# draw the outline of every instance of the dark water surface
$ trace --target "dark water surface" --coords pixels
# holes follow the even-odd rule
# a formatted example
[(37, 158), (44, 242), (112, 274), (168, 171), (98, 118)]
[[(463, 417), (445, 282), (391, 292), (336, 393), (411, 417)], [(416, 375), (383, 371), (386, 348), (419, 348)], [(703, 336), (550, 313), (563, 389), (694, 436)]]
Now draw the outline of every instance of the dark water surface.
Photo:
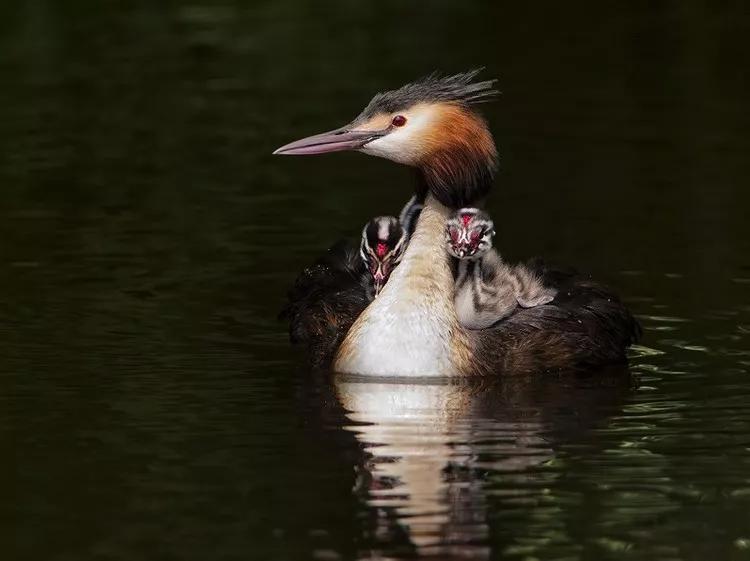
[[(714, 560), (750, 558), (750, 133), (746, 9), (718, 10), (707, 2), (637, 3), (615, 8), (463, 2), (124, 2), (15, 0), (0, 6), (0, 455), (0, 558), (10, 560), (280, 560), (412, 557), (539, 560), (562, 559)], [(344, 124), (377, 92), (434, 70), (456, 71), (478, 65), (499, 78), (503, 98), (486, 109), (502, 155), (503, 169), (489, 207), (498, 225), (498, 244), (510, 259), (539, 255), (589, 271), (621, 293), (645, 325), (645, 339), (632, 353), (633, 383), (622, 375), (468, 384), (370, 382), (308, 375), (275, 317), (295, 272), (341, 235), (356, 235), (367, 217), (397, 210), (409, 194), (410, 173), (392, 164), (352, 153), (310, 158), (271, 158), (272, 149), (294, 138)]]

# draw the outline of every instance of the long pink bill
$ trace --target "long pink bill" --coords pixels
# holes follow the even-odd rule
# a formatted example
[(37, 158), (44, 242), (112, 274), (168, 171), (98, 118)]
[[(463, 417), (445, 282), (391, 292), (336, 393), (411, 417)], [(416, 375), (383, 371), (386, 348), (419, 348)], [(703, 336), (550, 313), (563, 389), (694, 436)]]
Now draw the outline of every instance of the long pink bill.
[(371, 141), (384, 135), (386, 131), (367, 131), (349, 130), (347, 126), (335, 130), (311, 136), (283, 145), (272, 153), (276, 155), (308, 155), (349, 150), (356, 150)]

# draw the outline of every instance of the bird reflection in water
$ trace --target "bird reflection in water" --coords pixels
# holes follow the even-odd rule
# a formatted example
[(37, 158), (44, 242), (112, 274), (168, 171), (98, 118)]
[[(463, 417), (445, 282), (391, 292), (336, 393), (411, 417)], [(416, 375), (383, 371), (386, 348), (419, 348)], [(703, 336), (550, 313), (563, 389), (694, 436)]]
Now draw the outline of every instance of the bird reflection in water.
[[(533, 469), (554, 458), (557, 446), (585, 439), (586, 429), (618, 411), (623, 397), (632, 385), (628, 372), (621, 369), (604, 374), (597, 373), (584, 378), (553, 376), (544, 380), (515, 381), (380, 379), (334, 376), (332, 383), (339, 403), (347, 412), (344, 428), (353, 434), (368, 455), (360, 467), (355, 490), (376, 513), (373, 542), (384, 545), (385, 551), (369, 553), (391, 554), (394, 543), (409, 544), (395, 553), (431, 557), (488, 558), (490, 553), (487, 543), (490, 530), (487, 503), (491, 500), (503, 500), (503, 494), (487, 493), (490, 480), (510, 478), (519, 489), (532, 484), (536, 475)], [(511, 500), (514, 493), (508, 493), (504, 499)]]

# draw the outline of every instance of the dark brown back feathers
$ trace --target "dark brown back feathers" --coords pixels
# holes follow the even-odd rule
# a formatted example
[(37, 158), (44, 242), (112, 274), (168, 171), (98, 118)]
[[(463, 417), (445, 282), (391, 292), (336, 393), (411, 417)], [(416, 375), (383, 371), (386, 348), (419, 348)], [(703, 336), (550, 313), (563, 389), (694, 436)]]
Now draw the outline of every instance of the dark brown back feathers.
[(364, 282), (365, 268), (356, 245), (347, 240), (340, 240), (311, 266), (303, 270), (288, 293), (288, 300), (280, 315), (280, 319), (288, 321), (291, 343), (306, 347), (312, 367), (325, 369), (332, 362), (335, 352), (354, 321), (370, 302), (368, 291)]
[[(470, 332), (476, 346), (472, 360), (474, 364), (473, 375), (522, 375), (531, 373), (580, 371), (626, 362), (626, 349), (639, 339), (641, 331), (638, 323), (627, 309), (613, 293), (580, 274), (549, 268), (540, 261), (532, 261), (526, 265), (540, 276), (545, 285), (556, 288), (559, 293), (552, 303), (527, 309), (519, 308), (515, 313), (492, 328)], [(359, 280), (361, 275), (353, 244), (338, 243), (314, 264), (303, 271), (289, 294), (289, 301), (281, 315), (290, 322), (290, 335), (293, 343), (302, 345), (307, 349), (311, 365), (316, 368), (329, 368), (339, 346), (351, 326), (369, 303), (366, 291)]]
[(573, 370), (587, 370), (606, 365), (626, 363), (627, 348), (640, 339), (641, 326), (615, 294), (585, 276), (572, 271), (564, 271), (548, 267), (540, 260), (533, 260), (525, 264), (540, 277), (545, 285), (557, 289), (557, 295), (551, 304), (529, 308), (520, 308), (512, 315), (492, 328), (476, 332), (476, 350), (474, 358), (478, 374), (491, 374), (499, 372), (510, 374), (548, 372), (567, 372)]

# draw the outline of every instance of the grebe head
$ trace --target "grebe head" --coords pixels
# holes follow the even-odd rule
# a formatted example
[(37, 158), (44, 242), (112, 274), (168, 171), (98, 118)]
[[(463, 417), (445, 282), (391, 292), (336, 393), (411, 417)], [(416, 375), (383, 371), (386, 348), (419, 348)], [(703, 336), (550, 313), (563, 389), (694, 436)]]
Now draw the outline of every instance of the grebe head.
[(274, 154), (304, 155), (349, 150), (354, 150), (418, 168), (427, 187), (442, 204), (456, 208), (475, 203), (486, 195), (490, 188), (497, 165), (497, 153), (493, 139), (485, 121), (475, 109), (475, 104), (490, 100), (497, 94), (492, 81), (473, 81), (480, 70), (444, 77), (433, 74), (398, 89), (377, 94), (353, 122), (338, 129), (299, 140), (277, 149)]
[(381, 216), (370, 220), (363, 229), (360, 247), (360, 254), (366, 265), (369, 274), (372, 278), (375, 296), (378, 294), (388, 279), (391, 273), (401, 260), (407, 245), (407, 235), (396, 217), (388, 216)]
[(459, 259), (475, 260), (481, 258), (492, 246), (492, 239), (495, 234), (494, 225), (492, 221), (486, 213), (476, 208), (462, 208), (454, 213), (446, 222), (445, 236), (447, 252), (451, 255)]

